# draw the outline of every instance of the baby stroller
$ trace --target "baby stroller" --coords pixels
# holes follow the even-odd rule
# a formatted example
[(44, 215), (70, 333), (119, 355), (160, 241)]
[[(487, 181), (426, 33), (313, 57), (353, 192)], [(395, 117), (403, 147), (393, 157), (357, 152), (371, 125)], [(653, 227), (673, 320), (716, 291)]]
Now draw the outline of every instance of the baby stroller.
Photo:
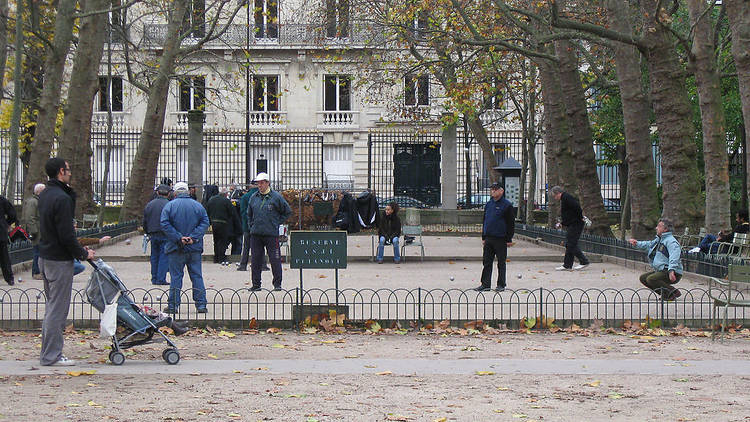
[(110, 362), (114, 365), (123, 365), (125, 357), (122, 351), (131, 347), (154, 342), (153, 337), (156, 332), (166, 341), (169, 347), (164, 350), (162, 354), (164, 361), (171, 365), (177, 364), (181, 358), (177, 347), (169, 337), (159, 330), (159, 327), (167, 326), (173, 329), (176, 335), (182, 334), (188, 330), (178, 325), (167, 315), (155, 311), (153, 316), (149, 315), (129, 298), (127, 289), (115, 272), (113, 268), (100, 259), (95, 262), (88, 260), (94, 269), (86, 289), (87, 298), (90, 304), (100, 312), (104, 312), (106, 305), (113, 303), (117, 296), (117, 328), (122, 328), (121, 332), (115, 332), (112, 338), (112, 349), (109, 355)]

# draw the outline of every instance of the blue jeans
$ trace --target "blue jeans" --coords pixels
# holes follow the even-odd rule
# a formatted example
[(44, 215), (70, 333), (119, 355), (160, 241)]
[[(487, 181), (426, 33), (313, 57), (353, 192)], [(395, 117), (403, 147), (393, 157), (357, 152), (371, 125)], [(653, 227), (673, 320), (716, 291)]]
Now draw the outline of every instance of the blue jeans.
[(84, 271), (85, 269), (85, 265), (80, 262), (79, 260), (75, 259), (74, 260), (74, 266), (73, 275), (76, 275)]
[(38, 264), (39, 252), (39, 245), (37, 244), (32, 246), (33, 255), (32, 266), (32, 275), (40, 274), (40, 269)]
[(166, 284), (166, 275), (169, 268), (169, 262), (164, 248), (167, 241), (163, 235), (157, 234), (150, 235), (151, 249), (150, 261), (151, 265), (151, 284)]
[[(385, 243), (386, 239), (384, 236), (380, 236), (376, 259), (378, 261), (382, 261), (383, 259)], [(393, 246), (394, 252), (394, 261), (400, 261), (399, 237), (397, 236), (391, 240)]]
[(206, 293), (204, 283), (202, 276), (201, 257), (201, 252), (191, 252), (185, 253), (176, 251), (168, 254), (169, 270), (171, 281), (169, 291), (168, 307), (177, 310), (181, 301), (181, 292), (184, 273), (184, 268), (186, 267), (192, 283), (192, 296), (197, 308), (205, 308), (207, 305)]

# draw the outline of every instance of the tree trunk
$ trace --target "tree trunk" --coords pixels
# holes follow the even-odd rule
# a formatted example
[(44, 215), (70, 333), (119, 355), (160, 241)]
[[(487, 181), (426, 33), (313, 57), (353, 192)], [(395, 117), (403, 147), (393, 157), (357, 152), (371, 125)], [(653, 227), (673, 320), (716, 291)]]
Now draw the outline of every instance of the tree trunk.
[[(745, 139), (750, 141), (750, 2), (743, 0), (724, 0), (724, 3), (729, 21), (732, 35), (732, 52), (738, 77), (741, 104), (744, 121)], [(746, 163), (745, 161), (746, 168), (750, 168), (750, 155), (745, 151)], [(750, 172), (748, 172), (748, 178), (750, 179)], [(750, 186), (750, 180), (746, 181)], [(748, 192), (744, 192), (747, 198)]]
[(496, 166), (496, 160), (493, 149), (486, 131), (479, 117), (475, 115), (468, 118), (467, 124), (479, 146), (481, 147), (482, 152), (487, 168), (488, 174), (490, 178), (490, 183), (494, 183), (498, 181), (500, 175), (492, 168)]
[(719, 75), (717, 71), (713, 38), (713, 28), (711, 14), (706, 12), (706, 7), (714, 7), (702, 0), (687, 0), (692, 28), (692, 56), (701, 113), (706, 193), (706, 206), (705, 225), (708, 233), (716, 233), (724, 229), (731, 229), (730, 195), (727, 146), (723, 106)]
[[(659, 211), (654, 162), (649, 128), (650, 106), (642, 81), (642, 75), (640, 66), (641, 56), (637, 48), (631, 45), (616, 43), (614, 48), (617, 79), (621, 97), (625, 136), (626, 159), (628, 167), (627, 184), (630, 207), (630, 224), (633, 237), (640, 240), (651, 236), (659, 218)], [(609, 22), (613, 29), (626, 34), (632, 33), (631, 20), (626, 9), (626, 4), (620, 0), (608, 0), (607, 5), (609, 16)], [(626, 204), (623, 202), (621, 209), (624, 215)]]
[(545, 118), (545, 152), (547, 163), (547, 185), (548, 223), (551, 228), (555, 226), (559, 212), (559, 203), (551, 198), (550, 189), (556, 185), (560, 185), (567, 192), (576, 193), (577, 179), (574, 169), (573, 159), (570, 150), (570, 136), (561, 86), (555, 67), (552, 63), (540, 61), (538, 65), (541, 84)]
[[(29, 169), (24, 186), (24, 197), (31, 197), (35, 184), (47, 180), (44, 168), (45, 163), (49, 159), (54, 137), (62, 84), (63, 73), (66, 59), (73, 36), (73, 31), (75, 0), (59, 0), (55, 22), (55, 32), (51, 47), (48, 52), (45, 61), (43, 86), (34, 137), (33, 148), (29, 165)], [(68, 160), (72, 157), (61, 157)], [(72, 169), (73, 173), (79, 169)]]
[(658, 0), (641, 0), (641, 8), (644, 19), (643, 41), (647, 48), (651, 91), (651, 95), (660, 142), (663, 196), (663, 216), (671, 219), (679, 231), (686, 226), (697, 230), (704, 220), (704, 202), (699, 200), (700, 175), (697, 167), (694, 137), (695, 132), (692, 122), (692, 112), (685, 88), (685, 80), (682, 67), (677, 56), (672, 35), (655, 19)]
[(156, 75), (150, 88), (142, 132), (125, 192), (125, 195), (119, 218), (120, 222), (139, 218), (142, 214), (143, 208), (153, 191), (161, 145), (164, 122), (168, 97), (170, 80), (175, 68), (176, 58), (179, 53), (181, 24), (186, 11), (186, 0), (175, 0), (173, 12), (170, 14), (166, 38)]
[[(60, 156), (68, 158), (71, 168), (75, 169), (72, 176), (71, 184), (77, 188), (78, 198), (76, 205), (76, 216), (94, 210), (91, 169), (91, 159), (92, 153), (90, 145), (91, 125), (94, 97), (98, 87), (98, 74), (104, 45), (107, 17), (107, 13), (97, 13), (83, 18), (79, 30), (79, 40), (72, 70), (59, 145)], [(108, 9), (109, 0), (86, 0), (85, 13)]]
[(555, 41), (555, 48), (559, 63), (558, 69), (564, 102), (571, 135), (571, 147), (575, 171), (578, 181), (579, 194), (582, 208), (584, 213), (592, 222), (591, 232), (601, 236), (612, 236), (607, 214), (603, 204), (600, 181), (596, 169), (596, 159), (594, 151), (593, 138), (587, 112), (584, 90), (580, 79), (578, 62), (574, 45), (568, 40)]

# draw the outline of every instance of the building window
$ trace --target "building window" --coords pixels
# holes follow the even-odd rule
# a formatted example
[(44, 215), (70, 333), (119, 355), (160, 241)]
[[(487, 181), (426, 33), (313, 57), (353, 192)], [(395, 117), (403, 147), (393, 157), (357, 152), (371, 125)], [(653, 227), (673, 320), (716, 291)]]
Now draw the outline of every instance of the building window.
[(188, 2), (188, 8), (183, 19), (183, 33), (193, 38), (202, 38), (205, 34), (205, 0), (193, 0)]
[(493, 77), (491, 82), (489, 91), (487, 97), (485, 101), (485, 105), (486, 109), (491, 110), (500, 110), (504, 109), (503, 93), (502, 93), (499, 80), (495, 77)]
[(184, 77), (179, 79), (179, 111), (185, 112), (191, 110), (204, 110), (205, 106), (205, 76), (192, 76), (190, 77)]
[[(124, 26), (122, 10), (118, 9), (112, 11), (108, 13), (109, 24), (108, 31), (108, 38), (111, 43), (121, 43), (124, 39)], [(112, 5), (114, 7), (120, 7), (120, 0), (113, 0)]]
[(427, 17), (425, 12), (419, 11), (410, 23), (409, 29), (413, 36), (417, 40), (421, 40), (425, 38), (427, 26)]
[(108, 103), (113, 112), (123, 112), (123, 80), (121, 76), (112, 76), (111, 78), (106, 76), (100, 76), (98, 79), (99, 83), (97, 107), (97, 111), (102, 112), (108, 112)]
[(405, 78), (405, 104), (408, 106), (425, 106), (429, 105), (429, 76), (427, 75), (416, 76), (412, 75), (407, 75)]
[(252, 111), (278, 111), (279, 107), (278, 76), (254, 76), (252, 86), (253, 94)]
[(349, 0), (326, 0), (326, 11), (325, 15), (326, 23), (326, 34), (328, 38), (345, 38), (349, 36), (349, 23), (350, 17)]
[(255, 30), (255, 38), (278, 39), (278, 0), (255, 0), (254, 14)]
[(325, 75), (324, 80), (324, 111), (346, 111), (351, 110), (351, 75)]
[(202, 181), (194, 181), (189, 179), (189, 174), (188, 145), (177, 145), (176, 150), (176, 157), (177, 161), (176, 170), (176, 180), (183, 181), (188, 181), (191, 183), (203, 184), (207, 179), (208, 162), (207, 161), (207, 146), (203, 144), (202, 153)]
[[(109, 171), (108, 176), (107, 191), (109, 195), (119, 195), (124, 193), (126, 178), (126, 170), (125, 166), (126, 160), (125, 147), (121, 145), (116, 145), (111, 147), (109, 159)], [(96, 146), (96, 167), (95, 172), (96, 176), (95, 185), (95, 189), (97, 193), (101, 193), (103, 189), (104, 173), (107, 162), (106, 157), (107, 147), (103, 146)]]

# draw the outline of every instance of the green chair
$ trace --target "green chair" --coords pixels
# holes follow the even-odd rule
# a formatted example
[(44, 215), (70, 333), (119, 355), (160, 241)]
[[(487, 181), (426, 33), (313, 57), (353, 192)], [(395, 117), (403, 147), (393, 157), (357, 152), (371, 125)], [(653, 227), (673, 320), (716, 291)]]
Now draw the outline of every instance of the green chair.
[(421, 260), (424, 261), (424, 248), (422, 236), (422, 225), (411, 226), (413, 225), (407, 225), (402, 227), (402, 234), (404, 237), (413, 235), (414, 239), (411, 243), (407, 244), (405, 238), (401, 246), (401, 260), (404, 261), (405, 259), (405, 251), (406, 247), (412, 247), (410, 246), (420, 247), (421, 251)]
[(730, 264), (727, 280), (720, 280), (714, 277), (709, 280), (709, 287), (708, 294), (713, 303), (712, 307), (711, 320), (712, 340), (714, 340), (716, 334), (715, 329), (718, 308), (723, 307), (723, 315), (721, 321), (721, 340), (723, 341), (724, 333), (727, 323), (728, 307), (750, 307), (750, 299), (746, 298), (750, 295), (750, 265), (742, 265)]

